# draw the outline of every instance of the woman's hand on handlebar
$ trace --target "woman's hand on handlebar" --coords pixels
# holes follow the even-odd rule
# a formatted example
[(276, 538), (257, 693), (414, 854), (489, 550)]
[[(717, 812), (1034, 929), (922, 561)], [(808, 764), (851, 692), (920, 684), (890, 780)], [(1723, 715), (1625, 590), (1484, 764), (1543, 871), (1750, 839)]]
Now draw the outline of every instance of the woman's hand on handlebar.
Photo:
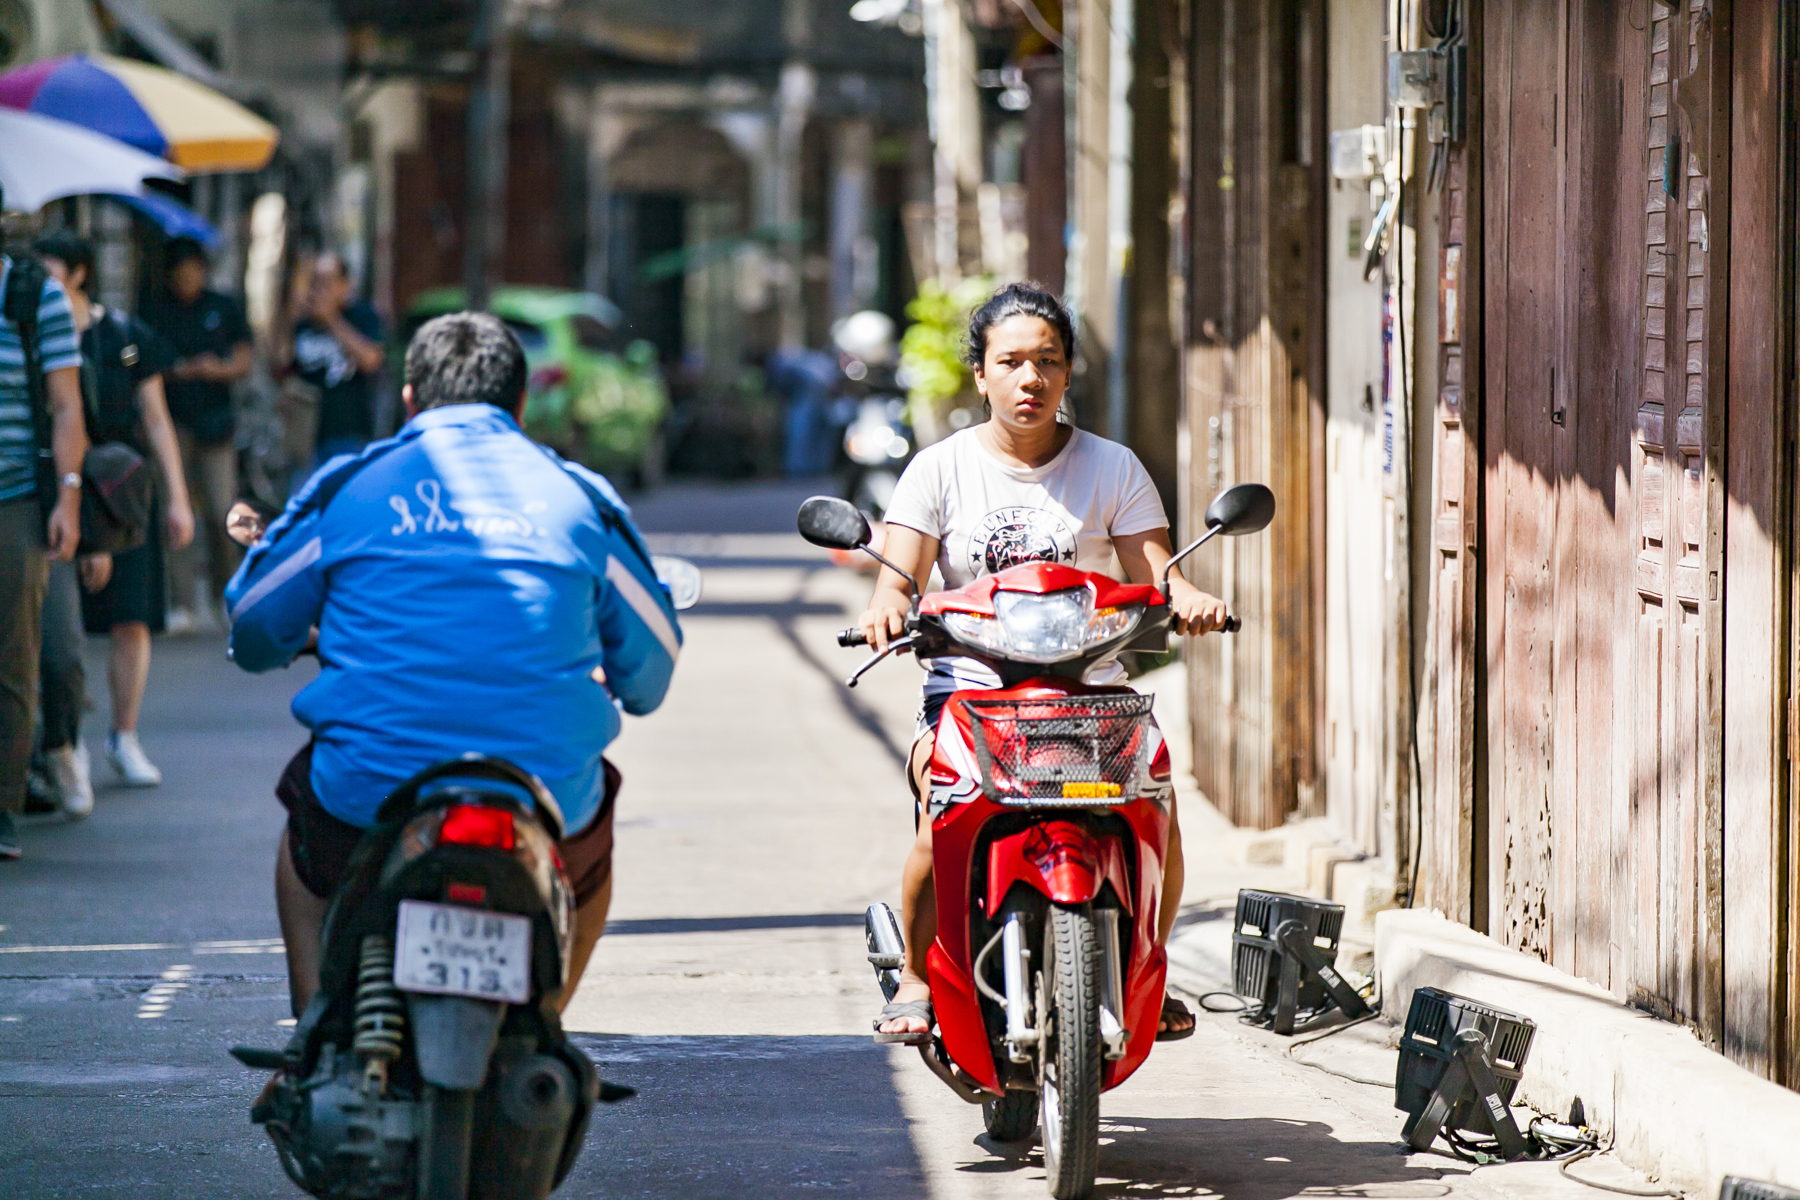
[(904, 634), (906, 619), (910, 611), (910, 599), (898, 590), (884, 588), (877, 591), (870, 601), (869, 607), (859, 618), (858, 623), (869, 643), (877, 653), (885, 652), (890, 641)]
[(1178, 589), (1176, 595), (1170, 598), (1174, 619), (1174, 628), (1177, 633), (1197, 636), (1225, 628), (1229, 613), (1225, 602), (1192, 586)]

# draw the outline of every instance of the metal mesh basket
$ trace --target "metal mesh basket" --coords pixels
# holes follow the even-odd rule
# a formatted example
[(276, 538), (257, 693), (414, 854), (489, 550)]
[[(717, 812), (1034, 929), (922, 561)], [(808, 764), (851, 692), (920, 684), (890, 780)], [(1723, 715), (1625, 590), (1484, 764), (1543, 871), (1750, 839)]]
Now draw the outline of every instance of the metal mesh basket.
[(1148, 764), (1153, 696), (1132, 693), (1060, 696), (1036, 700), (967, 700), (983, 792), (995, 803), (1015, 805), (1113, 805), (1135, 799)]

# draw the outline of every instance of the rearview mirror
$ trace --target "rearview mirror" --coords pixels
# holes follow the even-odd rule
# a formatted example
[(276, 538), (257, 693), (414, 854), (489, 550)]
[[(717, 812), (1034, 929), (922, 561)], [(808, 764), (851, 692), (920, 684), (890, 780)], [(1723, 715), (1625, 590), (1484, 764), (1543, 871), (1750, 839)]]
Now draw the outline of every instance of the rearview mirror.
[(1257, 533), (1266, 528), (1274, 518), (1276, 507), (1275, 499), (1269, 487), (1259, 483), (1244, 483), (1232, 487), (1220, 493), (1210, 505), (1205, 515), (1205, 522), (1209, 530), (1228, 536), (1236, 536)]
[(228, 512), (226, 520), (226, 530), (229, 537), (241, 546), (250, 547), (260, 540), (266, 530), (268, 522), (267, 516), (250, 503), (240, 500), (234, 503)]
[(657, 578), (668, 590), (672, 606), (679, 611), (693, 608), (701, 598), (702, 584), (702, 575), (698, 567), (690, 561), (675, 556), (653, 555), (652, 562)]
[(816, 496), (805, 500), (798, 511), (797, 531), (810, 543), (827, 548), (848, 551), (864, 547), (871, 541), (872, 533), (865, 516), (850, 502), (834, 497)]

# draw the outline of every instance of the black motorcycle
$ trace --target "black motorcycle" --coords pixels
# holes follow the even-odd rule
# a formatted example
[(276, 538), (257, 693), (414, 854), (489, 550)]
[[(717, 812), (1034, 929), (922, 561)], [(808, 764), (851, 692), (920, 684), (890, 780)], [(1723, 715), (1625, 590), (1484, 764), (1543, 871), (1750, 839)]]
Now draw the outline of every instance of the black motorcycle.
[[(543, 1200), (568, 1174), (581, 1148), (595, 1103), (626, 1098), (633, 1089), (602, 1083), (590, 1059), (565, 1036), (558, 1015), (574, 933), (574, 896), (556, 844), (565, 834), (561, 809), (537, 777), (504, 760), (471, 753), (424, 770), (389, 795), (356, 849), (324, 922), (319, 988), (282, 1051), (237, 1046), (231, 1053), (247, 1067), (280, 1072), (250, 1117), (270, 1135), (289, 1178), (312, 1195), (340, 1200)], [(676, 609), (690, 608), (700, 597), (700, 572), (684, 560), (655, 556), (652, 561)], [(262, 533), (263, 515), (241, 505), (232, 512), (233, 539), (252, 543)]]
[(540, 1200), (562, 1181), (577, 1158), (594, 1103), (630, 1095), (630, 1090), (603, 1085), (589, 1059), (566, 1038), (557, 1015), (574, 923), (572, 893), (555, 846), (564, 831), (556, 802), (533, 776), (502, 760), (471, 755), (430, 768), (391, 794), (359, 846), (325, 920), (320, 988), (284, 1050), (233, 1049), (245, 1066), (282, 1072), (251, 1118), (267, 1130), (291, 1179), (314, 1196), (386, 1200)]

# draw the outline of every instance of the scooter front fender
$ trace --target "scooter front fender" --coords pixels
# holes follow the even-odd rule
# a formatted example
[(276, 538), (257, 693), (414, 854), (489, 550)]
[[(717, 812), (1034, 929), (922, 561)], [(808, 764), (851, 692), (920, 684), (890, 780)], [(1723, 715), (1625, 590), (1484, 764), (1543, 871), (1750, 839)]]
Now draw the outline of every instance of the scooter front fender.
[(1073, 906), (1095, 900), (1103, 883), (1110, 882), (1121, 902), (1129, 909), (1131, 898), (1124, 848), (1116, 837), (1097, 838), (1083, 824), (1068, 820), (1048, 820), (990, 843), (986, 912), (993, 919), (1015, 883), (1025, 883), (1055, 903)]

